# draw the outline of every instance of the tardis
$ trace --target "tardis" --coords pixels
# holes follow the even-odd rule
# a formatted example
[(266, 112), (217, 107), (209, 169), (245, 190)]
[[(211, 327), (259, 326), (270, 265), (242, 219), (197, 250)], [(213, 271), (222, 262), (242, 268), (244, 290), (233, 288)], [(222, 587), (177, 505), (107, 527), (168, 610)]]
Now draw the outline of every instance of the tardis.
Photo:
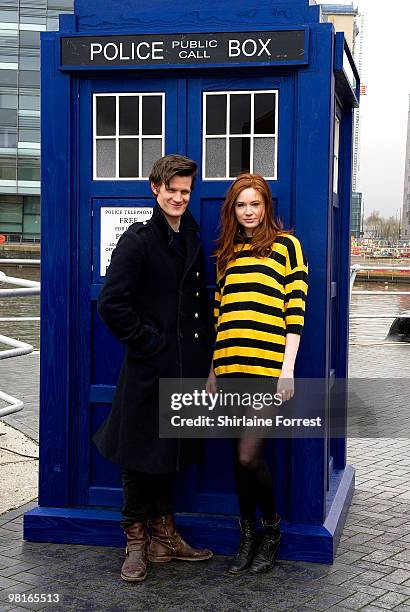
[[(76, 0), (74, 15), (61, 15), (59, 31), (42, 34), (42, 256), (40, 446), (39, 505), (24, 516), (24, 536), (31, 541), (123, 545), (119, 521), (121, 503), (120, 468), (101, 458), (91, 438), (108, 414), (124, 350), (99, 319), (95, 306), (111, 254), (120, 235), (131, 223), (150, 217), (153, 201), (147, 178), (153, 162), (163, 154), (180, 153), (196, 160), (201, 171), (189, 207), (201, 227), (210, 295), (214, 286), (213, 251), (221, 204), (231, 181), (242, 171), (258, 172), (269, 181), (278, 217), (300, 238), (309, 262), (310, 284), (304, 332), (297, 362), (297, 377), (327, 380), (330, 391), (323, 408), (327, 420), (326, 435), (318, 439), (285, 439), (266, 446), (267, 459), (275, 473), (276, 494), (284, 524), (280, 558), (332, 563), (354, 488), (354, 469), (346, 463), (346, 431), (332, 431), (332, 382), (347, 378), (350, 217), (353, 109), (358, 105), (360, 88), (359, 75), (344, 37), (321, 19), (320, 7), (303, 0), (199, 0), (194, 5), (186, 1)], [(179, 475), (177, 490), (177, 520), (181, 530), (195, 545), (205, 545), (222, 554), (234, 553), (239, 538), (237, 502), (233, 486), (231, 441), (206, 440), (204, 462)]]

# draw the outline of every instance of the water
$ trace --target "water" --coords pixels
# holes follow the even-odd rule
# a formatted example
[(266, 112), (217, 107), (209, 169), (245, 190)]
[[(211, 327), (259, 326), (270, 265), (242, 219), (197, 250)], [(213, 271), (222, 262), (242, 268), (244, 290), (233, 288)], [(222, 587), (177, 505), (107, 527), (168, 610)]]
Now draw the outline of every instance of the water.
[(378, 291), (385, 291), (385, 287), (389, 287), (385, 295), (353, 295), (351, 301), (351, 307), (350, 311), (351, 315), (357, 315), (361, 314), (366, 315), (383, 315), (392, 313), (394, 316), (388, 319), (351, 319), (350, 324), (350, 343), (359, 344), (370, 344), (383, 342), (386, 337), (395, 317), (404, 313), (410, 313), (410, 295), (394, 295), (393, 292), (410, 291), (410, 283), (361, 282), (356, 281), (354, 285), (354, 290)]
[[(0, 317), (29, 317), (40, 316), (40, 296), (19, 296), (15, 297), (0, 298)], [(20, 322), (0, 322), (0, 335), (12, 337), (32, 345), (36, 349), (40, 348), (40, 321)], [(40, 268), (37, 266), (31, 266), (19, 267), (0, 264), (0, 270), (9, 276), (29, 280), (40, 281)], [(13, 286), (0, 283), (0, 288), (18, 288), (15, 284)], [(2, 349), (7, 347), (1, 345)]]
[[(410, 295), (391, 295), (391, 292), (404, 291), (410, 291), (410, 283), (389, 283), (387, 295), (380, 295), (352, 296), (351, 305), (351, 314), (392, 314), (396, 316), (404, 312), (410, 312)], [(352, 319), (350, 323), (350, 343), (359, 344), (383, 343), (395, 316), (389, 319)], [(0, 317), (10, 316), (39, 316), (39, 296), (28, 296), (26, 297), (6, 298), (0, 299)], [(33, 345), (35, 349), (39, 349), (40, 345), (39, 332), (39, 322), (0, 322), (0, 334), (13, 337)], [(40, 272), (38, 267), (31, 266), (21, 269), (14, 266), (8, 266), (0, 265), (0, 270), (8, 275), (33, 280), (39, 280)], [(354, 290), (380, 291), (385, 289), (386, 283), (363, 282), (355, 281)]]

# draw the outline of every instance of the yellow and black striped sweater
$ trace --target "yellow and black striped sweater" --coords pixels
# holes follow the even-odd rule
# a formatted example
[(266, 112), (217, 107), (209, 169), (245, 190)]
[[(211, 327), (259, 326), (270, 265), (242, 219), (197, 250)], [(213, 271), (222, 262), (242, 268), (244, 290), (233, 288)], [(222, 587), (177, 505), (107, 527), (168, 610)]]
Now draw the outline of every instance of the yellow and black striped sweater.
[(217, 335), (213, 359), (213, 365), (216, 376), (246, 374), (276, 377), (280, 374), (284, 357), (286, 333), (301, 334), (304, 322), (305, 304), (308, 286), (308, 272), (307, 263), (297, 238), (289, 234), (282, 234), (276, 238), (269, 257), (257, 258), (250, 254), (251, 243), (236, 246), (237, 258), (229, 263), (223, 278), (217, 279), (214, 310), (216, 330)]

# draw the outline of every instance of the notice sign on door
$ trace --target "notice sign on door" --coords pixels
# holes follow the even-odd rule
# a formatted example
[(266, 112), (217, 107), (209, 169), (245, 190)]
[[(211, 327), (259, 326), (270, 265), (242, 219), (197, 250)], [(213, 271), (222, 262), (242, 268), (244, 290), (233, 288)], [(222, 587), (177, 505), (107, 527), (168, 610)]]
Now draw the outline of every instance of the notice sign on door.
[(111, 259), (111, 255), (119, 239), (129, 226), (134, 223), (147, 221), (152, 215), (153, 207), (110, 207), (101, 207), (100, 258), (100, 275), (105, 276)]

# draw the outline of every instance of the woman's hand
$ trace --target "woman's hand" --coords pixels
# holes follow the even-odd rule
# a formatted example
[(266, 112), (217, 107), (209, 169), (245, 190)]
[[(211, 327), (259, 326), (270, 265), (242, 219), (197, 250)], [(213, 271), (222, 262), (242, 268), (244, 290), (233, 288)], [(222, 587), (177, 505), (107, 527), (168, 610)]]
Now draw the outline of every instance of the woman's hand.
[(213, 394), (217, 393), (217, 388), (216, 377), (212, 366), (207, 380), (206, 387), (206, 392), (209, 394)]
[(294, 393), (294, 377), (293, 370), (282, 369), (282, 370), (277, 383), (277, 393), (281, 395), (283, 401), (288, 401), (293, 397)]

